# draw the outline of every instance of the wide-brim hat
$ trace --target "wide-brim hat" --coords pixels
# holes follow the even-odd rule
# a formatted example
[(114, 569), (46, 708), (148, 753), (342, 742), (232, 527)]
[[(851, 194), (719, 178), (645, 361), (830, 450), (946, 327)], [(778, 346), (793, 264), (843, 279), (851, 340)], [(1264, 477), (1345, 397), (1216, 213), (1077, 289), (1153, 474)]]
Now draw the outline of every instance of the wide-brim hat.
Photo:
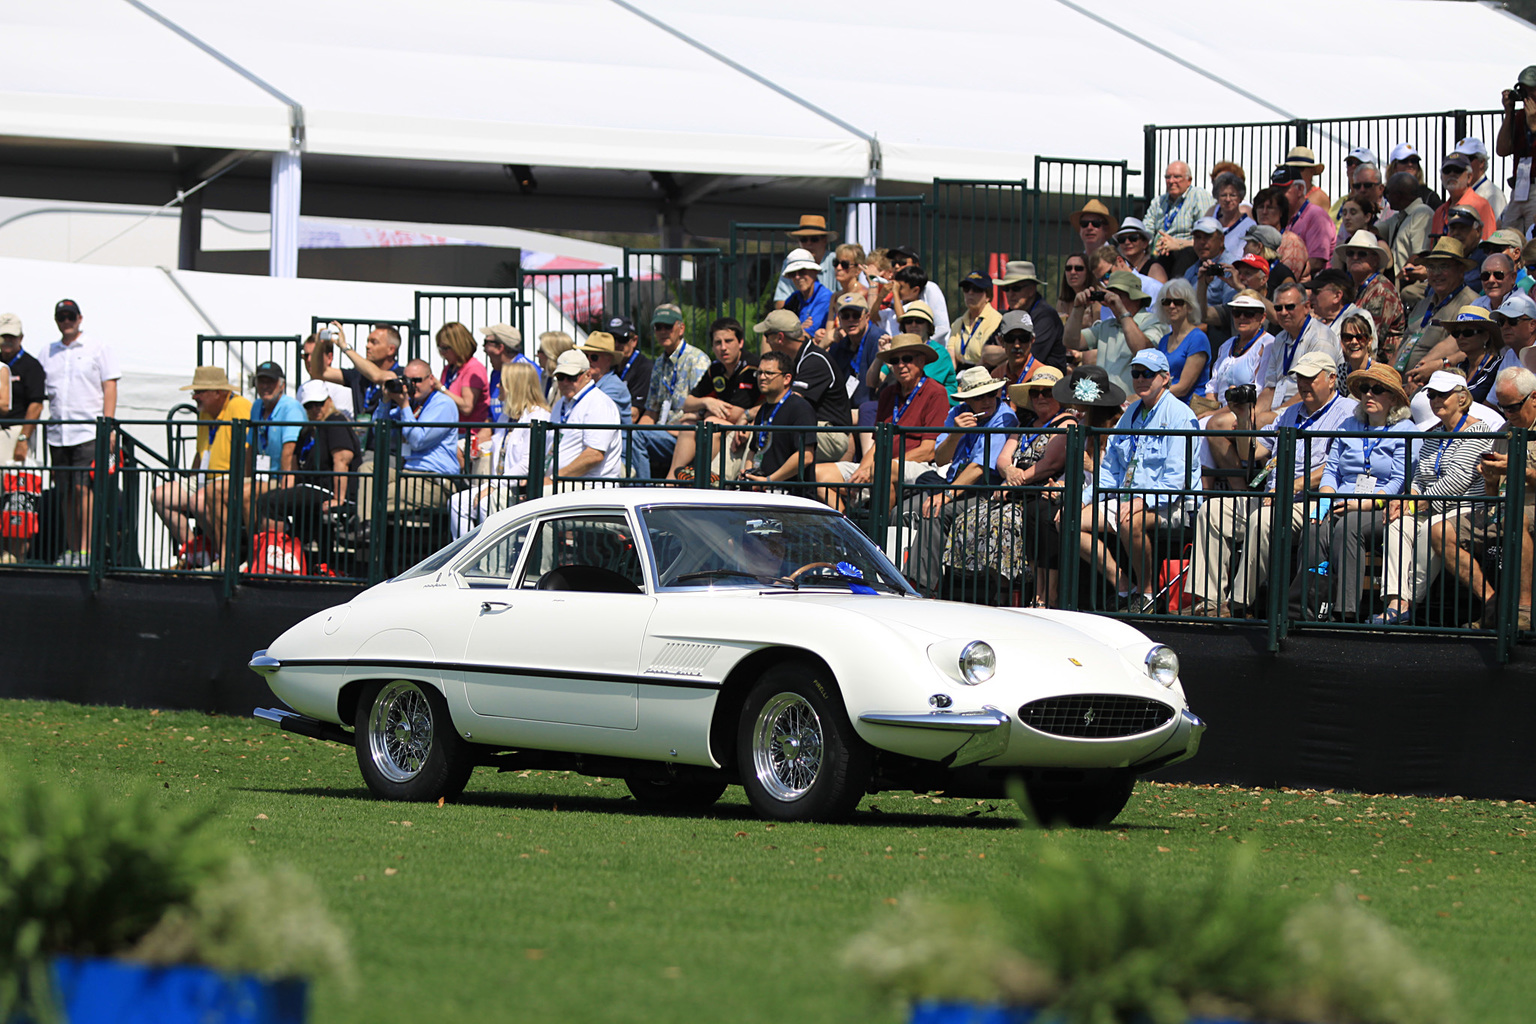
[(1030, 261), (1010, 261), (1006, 264), (1004, 277), (996, 281), (997, 286), (1004, 287), (1019, 283), (1035, 283), (1042, 286), (1046, 284), (1037, 274), (1035, 264)]
[(1391, 267), (1393, 262), (1390, 251), (1379, 244), (1379, 239), (1371, 232), (1365, 229), (1359, 229), (1344, 244), (1339, 247), (1347, 256), (1349, 250), (1363, 251), (1373, 255), (1377, 258), (1376, 265), (1377, 270), (1381, 271)]
[(802, 215), (799, 219), (799, 227), (786, 233), (792, 237), (813, 236), (825, 235), (829, 242), (837, 238), (837, 232), (828, 229), (825, 216), (820, 215)]
[(1016, 384), (1010, 385), (1008, 389), (1008, 399), (1016, 405), (1027, 403), (1033, 398), (1032, 392), (1041, 389), (1053, 389), (1064, 377), (1063, 372), (1053, 366), (1039, 366), (1026, 381)]
[(1125, 392), (1111, 380), (1107, 371), (1097, 364), (1074, 368), (1070, 376), (1053, 385), (1051, 391), (1053, 397), (1061, 404), (1119, 408), (1125, 401)]
[(1117, 240), (1125, 236), (1138, 235), (1150, 241), (1152, 237), (1152, 232), (1139, 217), (1127, 217), (1113, 236)]
[(1362, 369), (1351, 371), (1347, 383), (1351, 397), (1361, 400), (1360, 389), (1367, 383), (1378, 383), (1388, 388), (1396, 399), (1398, 405), (1408, 405), (1408, 398), (1398, 373), (1392, 366), (1384, 363), (1376, 362)]
[(186, 391), (202, 391), (219, 390), (232, 392), (236, 390), (230, 381), (224, 369), (214, 366), (197, 366), (194, 372), (191, 384), (182, 386), (179, 390)]
[(584, 344), (577, 347), (580, 351), (588, 353), (604, 353), (615, 355), (617, 351), (614, 337), (610, 333), (598, 331), (588, 334)]
[(1096, 215), (1102, 217), (1109, 227), (1116, 223), (1107, 206), (1097, 199), (1090, 199), (1081, 210), (1074, 213), (1070, 218), (1074, 229), (1081, 229), (1081, 218), (1085, 215)]
[(924, 320), (932, 326), (937, 326), (932, 309), (927, 303), (920, 300), (916, 300), (903, 305), (903, 310), (898, 321), (912, 318)]
[(1295, 146), (1290, 149), (1283, 165), (1303, 169), (1310, 169), (1317, 173), (1321, 173), (1324, 169), (1324, 165), (1318, 161), (1314, 152), (1311, 148), (1304, 146)]
[(787, 262), (781, 276), (788, 276), (800, 270), (810, 270), (819, 273), (822, 269), (821, 264), (813, 258), (811, 253), (807, 250), (802, 248), (798, 248), (791, 251), (787, 257)]
[(977, 366), (968, 368), (960, 373), (957, 379), (957, 389), (953, 397), (960, 400), (983, 397), (1001, 390), (1008, 383), (1005, 379), (992, 377), (990, 372), (984, 367)]
[(877, 359), (888, 364), (898, 355), (917, 355), (925, 366), (938, 358), (938, 353), (930, 344), (916, 334), (904, 333), (894, 336), (889, 347), (878, 354)]
[(1117, 270), (1111, 272), (1103, 284), (1106, 289), (1118, 291), (1125, 295), (1131, 300), (1137, 302), (1149, 301), (1150, 297), (1141, 286), (1140, 278), (1131, 271)]
[(1418, 262), (1426, 262), (1432, 260), (1452, 260), (1459, 264), (1463, 270), (1471, 269), (1475, 262), (1467, 257), (1460, 242), (1449, 236), (1441, 236), (1436, 241), (1432, 249), (1417, 254)]
[(1438, 326), (1444, 327), (1461, 326), (1473, 326), (1495, 331), (1499, 329), (1499, 324), (1491, 311), (1480, 306), (1466, 305), (1446, 315), (1436, 318), (1433, 322)]

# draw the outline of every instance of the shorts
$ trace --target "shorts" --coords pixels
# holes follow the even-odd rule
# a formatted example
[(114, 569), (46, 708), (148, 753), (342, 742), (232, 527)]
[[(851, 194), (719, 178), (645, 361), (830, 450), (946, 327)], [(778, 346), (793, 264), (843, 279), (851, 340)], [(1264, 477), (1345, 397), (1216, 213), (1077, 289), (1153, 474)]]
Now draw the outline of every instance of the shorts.
[(59, 485), (71, 491), (88, 485), (87, 474), (77, 471), (90, 468), (94, 464), (95, 450), (95, 440), (68, 446), (50, 446), (50, 465), (54, 471), (64, 471), (59, 474)]
[[(912, 485), (924, 472), (936, 472), (937, 468), (933, 463), (903, 462), (903, 485)], [(861, 463), (848, 461), (839, 461), (835, 464), (842, 476), (843, 482), (848, 482)]]
[(15, 463), (14, 452), (15, 444), (21, 437), (22, 428), (20, 424), (0, 425), (0, 465), (8, 465)]
[[(840, 460), (846, 453), (852, 439), (850, 434), (845, 432), (834, 432), (823, 430), (817, 434), (815, 457), (818, 462), (832, 462)], [(826, 428), (833, 426), (829, 421), (817, 420), (817, 427)], [(850, 470), (845, 476), (852, 475)]]
[[(1171, 502), (1160, 507), (1144, 503), (1144, 509), (1152, 514), (1158, 526), (1169, 529), (1178, 529), (1183, 527), (1189, 519), (1181, 502)], [(1098, 527), (1111, 533), (1118, 533), (1118, 520), (1122, 499), (1106, 499), (1098, 503)], [(1086, 509), (1081, 517), (1084, 524), (1092, 523), (1092, 512)]]
[[(1499, 516), (1491, 516), (1482, 508), (1468, 514), (1461, 514), (1455, 519), (1456, 538), (1458, 546), (1465, 550), (1499, 543), (1502, 533)], [(1536, 528), (1536, 506), (1526, 505), (1524, 517), (1526, 534), (1531, 534)], [(1491, 506), (1501, 513), (1503, 507)]]

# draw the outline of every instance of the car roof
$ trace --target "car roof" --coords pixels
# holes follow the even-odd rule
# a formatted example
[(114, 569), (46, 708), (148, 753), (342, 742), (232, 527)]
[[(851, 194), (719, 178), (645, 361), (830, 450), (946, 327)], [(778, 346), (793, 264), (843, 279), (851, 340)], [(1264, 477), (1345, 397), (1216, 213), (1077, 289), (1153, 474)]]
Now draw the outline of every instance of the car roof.
[(787, 495), (673, 487), (613, 487), (580, 489), (522, 502), (494, 514), (486, 520), (485, 529), (495, 529), (514, 519), (568, 509), (610, 508), (627, 510), (645, 506), (725, 506), (770, 507), (836, 514), (829, 506), (813, 500)]

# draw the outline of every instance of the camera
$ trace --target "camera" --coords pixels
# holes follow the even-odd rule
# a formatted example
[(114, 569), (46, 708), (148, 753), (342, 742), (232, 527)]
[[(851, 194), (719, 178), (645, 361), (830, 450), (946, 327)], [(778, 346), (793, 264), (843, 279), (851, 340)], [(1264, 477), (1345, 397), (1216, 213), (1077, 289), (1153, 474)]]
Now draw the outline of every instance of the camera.
[(1523, 102), (1528, 93), (1528, 89), (1524, 83), (1517, 82), (1511, 90), (1513, 98), (1518, 102)]
[(1106, 290), (1101, 288), (1089, 289), (1088, 296), (1091, 301), (1098, 302), (1102, 302), (1106, 300), (1107, 296)]
[(398, 377), (386, 378), (383, 384), (385, 391), (395, 394), (403, 394), (405, 391), (405, 384), (404, 380)]
[(337, 340), (337, 332), (327, 327), (320, 330), (318, 335), (319, 341), (333, 342)]
[(1231, 386), (1225, 391), (1224, 396), (1227, 405), (1231, 406), (1238, 405), (1251, 405), (1257, 402), (1257, 384), (1248, 383)]

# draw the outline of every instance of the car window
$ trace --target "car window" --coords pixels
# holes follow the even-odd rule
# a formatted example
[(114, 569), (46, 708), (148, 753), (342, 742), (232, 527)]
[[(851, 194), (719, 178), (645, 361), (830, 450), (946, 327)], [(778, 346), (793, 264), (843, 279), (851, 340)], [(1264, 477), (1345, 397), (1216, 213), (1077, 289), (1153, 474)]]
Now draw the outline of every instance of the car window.
[(479, 529), (466, 533), (398, 576), (396, 580), (405, 580), (430, 575), (445, 566), (479, 538)]
[(489, 545), (460, 570), (460, 574), (471, 587), (507, 587), (517, 566), (518, 559), (530, 532), (530, 524), (522, 524), (508, 531)]
[(519, 585), (520, 589), (606, 590), (610, 592), (642, 592), (644, 587), (643, 573), (633, 533), (626, 518), (621, 515), (587, 515), (558, 516), (540, 522), (533, 534)]

